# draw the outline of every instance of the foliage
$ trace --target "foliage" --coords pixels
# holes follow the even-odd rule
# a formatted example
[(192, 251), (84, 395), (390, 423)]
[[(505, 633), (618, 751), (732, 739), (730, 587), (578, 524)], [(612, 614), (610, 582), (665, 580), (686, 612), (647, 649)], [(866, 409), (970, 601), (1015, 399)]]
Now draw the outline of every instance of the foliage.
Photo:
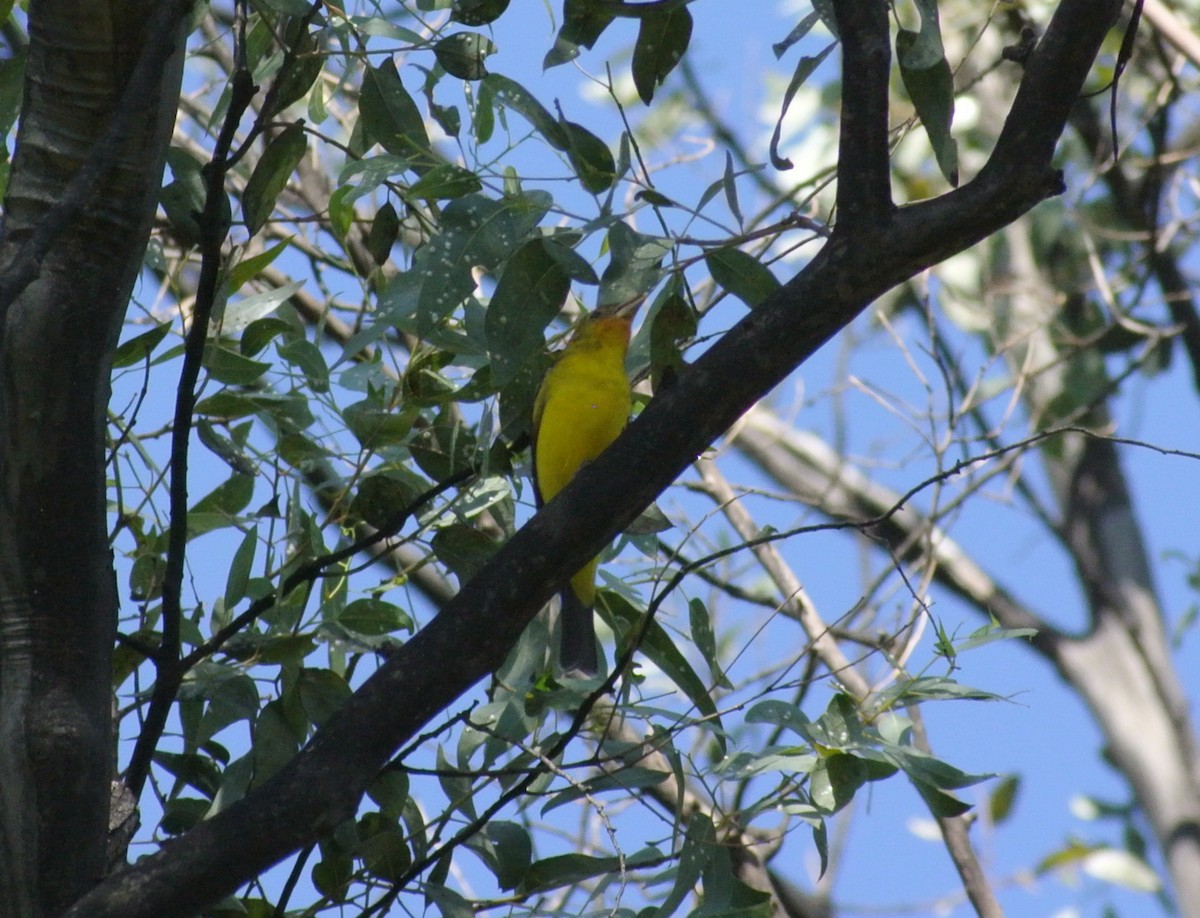
[[(499, 0), (414, 0), (388, 9), (266, 0), (232, 8), (217, 3), (200, 18), (144, 281), (114, 362), (110, 509), (124, 595), (115, 675), (124, 765), (148, 782), (140, 844), (155, 847), (263, 786), (392, 649), (416, 632), (532, 513), (526, 448), (532, 400), (553, 342), (587, 305), (649, 297), (628, 368), (648, 400), (736, 318), (759, 305), (828, 233), (834, 214), (832, 76), (820, 67), (837, 43), (825, 3), (777, 37), (778, 85), (770, 124), (725, 123), (694, 60), (705, 3), (626, 4), (565, 0), (545, 42), (506, 30), (518, 12)], [(961, 816), (984, 778), (936, 757), (923, 737), (923, 705), (1001, 700), (957, 680), (976, 646), (1035, 634), (990, 622), (963, 637), (946, 623), (936, 597), (976, 598), (935, 577), (946, 561), (934, 548), (967, 503), (991, 496), (1048, 521), (1043, 496), (1067, 427), (1100, 428), (1105, 401), (1138, 373), (1153, 382), (1180, 348), (1143, 258), (1102, 230), (1132, 220), (1096, 182), (1095, 153), (1076, 138), (1069, 174), (1084, 191), (1041, 209), (1021, 231), (986, 243), (883, 300), (854, 357), (910, 367), (897, 385), (846, 374), (802, 403), (829, 430), (850, 424), (858, 459), (890, 461), (873, 478), (892, 499), (848, 511), (823, 498), (756, 471), (724, 497), (724, 458), (683, 482), (609, 552), (601, 603), (612, 695), (555, 673), (552, 617), (533, 623), (493, 680), (380, 772), (355, 816), (296, 857), (281, 878), (252, 883), (213, 914), (386, 913), (397, 901), (450, 914), (501, 906), (541, 913), (566, 909), (769, 914), (769, 899), (742, 861), (816, 853), (816, 878), (839, 867), (832, 835), (870, 784), (904, 776), (935, 818)], [(1012, 88), (1000, 45), (1020, 26), (1003, 14), (926, 0), (897, 8), (893, 184), (903, 201), (931, 196), (976, 168), (998, 129), (987, 107)], [(173, 394), (193, 321), (207, 334), (192, 420), (186, 570), (171, 574)], [(1005, 299), (998, 278), (1030, 267), (1064, 303), (1059, 314), (1030, 316)], [(568, 61), (590, 70), (597, 105), (551, 95), (513, 52), (566, 73)], [(152, 727), (157, 649), (176, 639), (184, 667), (167, 723)], [(834, 673), (811, 626), (815, 605), (787, 565), (825, 588), (822, 615), (853, 667)], [(821, 551), (862, 558), (863, 581), (832, 586), (803, 556)], [(214, 138), (228, 122), (237, 129), (219, 199), (210, 194)], [(1156, 890), (1128, 824), (1117, 875)], [(1038, 864), (1043, 873), (1118, 846), (1070, 840)], [(717, 147), (697, 184), (687, 144), (697, 125)], [(1012, 778), (993, 791), (987, 817), (999, 825), (1010, 815), (1017, 785)], [(198, 278), (217, 250), (220, 263), (209, 317)], [(1160, 153), (1166, 131), (1132, 140), (1139, 157)], [(916, 513), (904, 545), (876, 534)], [(767, 427), (787, 413), (782, 399), (754, 411)], [(719, 518), (739, 501), (760, 524)], [(1024, 351), (1035, 324), (1055, 349)], [(238, 73), (258, 88), (239, 111)]]

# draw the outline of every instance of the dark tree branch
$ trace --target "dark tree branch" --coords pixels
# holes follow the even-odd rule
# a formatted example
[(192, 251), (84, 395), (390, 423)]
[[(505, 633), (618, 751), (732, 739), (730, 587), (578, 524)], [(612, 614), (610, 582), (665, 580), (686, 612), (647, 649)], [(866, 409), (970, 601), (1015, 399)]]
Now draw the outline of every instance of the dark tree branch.
[(161, 647), (154, 657), (156, 677), (150, 705), (124, 778), (128, 787), (139, 797), (149, 771), (151, 760), (186, 672), (181, 660), (182, 591), (188, 536), (188, 461), (198, 382), (209, 333), (210, 321), (218, 294), (223, 261), (222, 248), (228, 232), (223, 209), (226, 205), (225, 178), (231, 166), (230, 152), (238, 125), (257, 90), (247, 69), (239, 69), (233, 74), (227, 112), (211, 158), (204, 171), (205, 201), (203, 213), (199, 215), (201, 268), (193, 312), (185, 340), (184, 359), (177, 390), (171, 438), (170, 469), (170, 524), (163, 585), (163, 626)]
[[(1015, 105), (992, 161), (974, 181), (941, 198), (901, 209), (877, 233), (878, 245), (854, 245), (850, 226), (836, 235), (803, 271), (752, 312), (661, 394), (612, 446), (514, 536), (441, 612), (358, 690), (289, 764), (255, 792), (94, 890), (70, 911), (76, 918), (134, 918), (193, 912), (329, 830), (352, 814), (362, 791), (394, 751), (496, 666), (558, 584), (591, 557), (678, 476), (690, 462), (741, 415), (886, 290), (994, 232), (1061, 188), (1061, 178), (1049, 161), (1074, 100), (1121, 0), (1062, 0), (1044, 40), (1034, 50)], [(842, 175), (839, 185), (857, 181), (856, 176)]]
[(894, 210), (890, 189), (889, 112), (890, 46), (887, 3), (877, 0), (837, 0), (834, 5), (842, 51), (842, 102), (840, 126), (837, 202), (837, 225), (861, 234), (868, 234), (888, 221)]

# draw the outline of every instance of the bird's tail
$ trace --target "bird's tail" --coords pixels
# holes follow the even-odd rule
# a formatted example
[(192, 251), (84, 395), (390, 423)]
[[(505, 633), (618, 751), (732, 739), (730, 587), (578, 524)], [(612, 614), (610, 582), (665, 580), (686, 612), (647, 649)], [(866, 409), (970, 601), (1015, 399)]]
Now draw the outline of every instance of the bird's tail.
[(583, 602), (569, 584), (561, 593), (561, 609), (560, 613), (561, 631), (560, 665), (565, 674), (575, 671), (591, 676), (597, 674), (598, 666), (594, 620), (591, 605)]

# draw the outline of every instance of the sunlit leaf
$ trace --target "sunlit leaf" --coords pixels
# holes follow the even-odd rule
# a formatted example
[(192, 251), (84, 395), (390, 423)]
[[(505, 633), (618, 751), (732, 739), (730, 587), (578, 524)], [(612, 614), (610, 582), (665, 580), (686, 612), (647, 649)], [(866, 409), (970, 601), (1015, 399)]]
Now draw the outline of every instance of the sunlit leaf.
[(756, 258), (737, 248), (726, 247), (709, 251), (704, 258), (714, 281), (752, 308), (759, 305), (781, 286), (770, 270)]
[(1021, 778), (1018, 774), (1004, 776), (990, 794), (988, 800), (988, 814), (992, 825), (999, 825), (1006, 821), (1013, 811), (1021, 784)]

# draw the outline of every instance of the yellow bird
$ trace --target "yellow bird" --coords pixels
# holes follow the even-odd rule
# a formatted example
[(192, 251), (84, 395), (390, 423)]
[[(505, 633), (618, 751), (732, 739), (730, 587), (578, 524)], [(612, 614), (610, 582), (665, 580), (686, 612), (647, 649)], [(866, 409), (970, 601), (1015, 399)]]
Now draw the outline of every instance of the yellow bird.
[[(631, 388), (624, 367), (633, 316), (641, 302), (641, 298), (627, 303), (600, 306), (582, 322), (554, 365), (548, 370), (535, 399), (533, 422), (534, 483), (539, 505), (559, 494), (582, 466), (596, 458), (623, 431), (631, 410)], [(591, 675), (598, 671), (593, 612), (598, 557), (576, 573), (561, 592), (561, 665), (564, 672), (578, 671)]]

